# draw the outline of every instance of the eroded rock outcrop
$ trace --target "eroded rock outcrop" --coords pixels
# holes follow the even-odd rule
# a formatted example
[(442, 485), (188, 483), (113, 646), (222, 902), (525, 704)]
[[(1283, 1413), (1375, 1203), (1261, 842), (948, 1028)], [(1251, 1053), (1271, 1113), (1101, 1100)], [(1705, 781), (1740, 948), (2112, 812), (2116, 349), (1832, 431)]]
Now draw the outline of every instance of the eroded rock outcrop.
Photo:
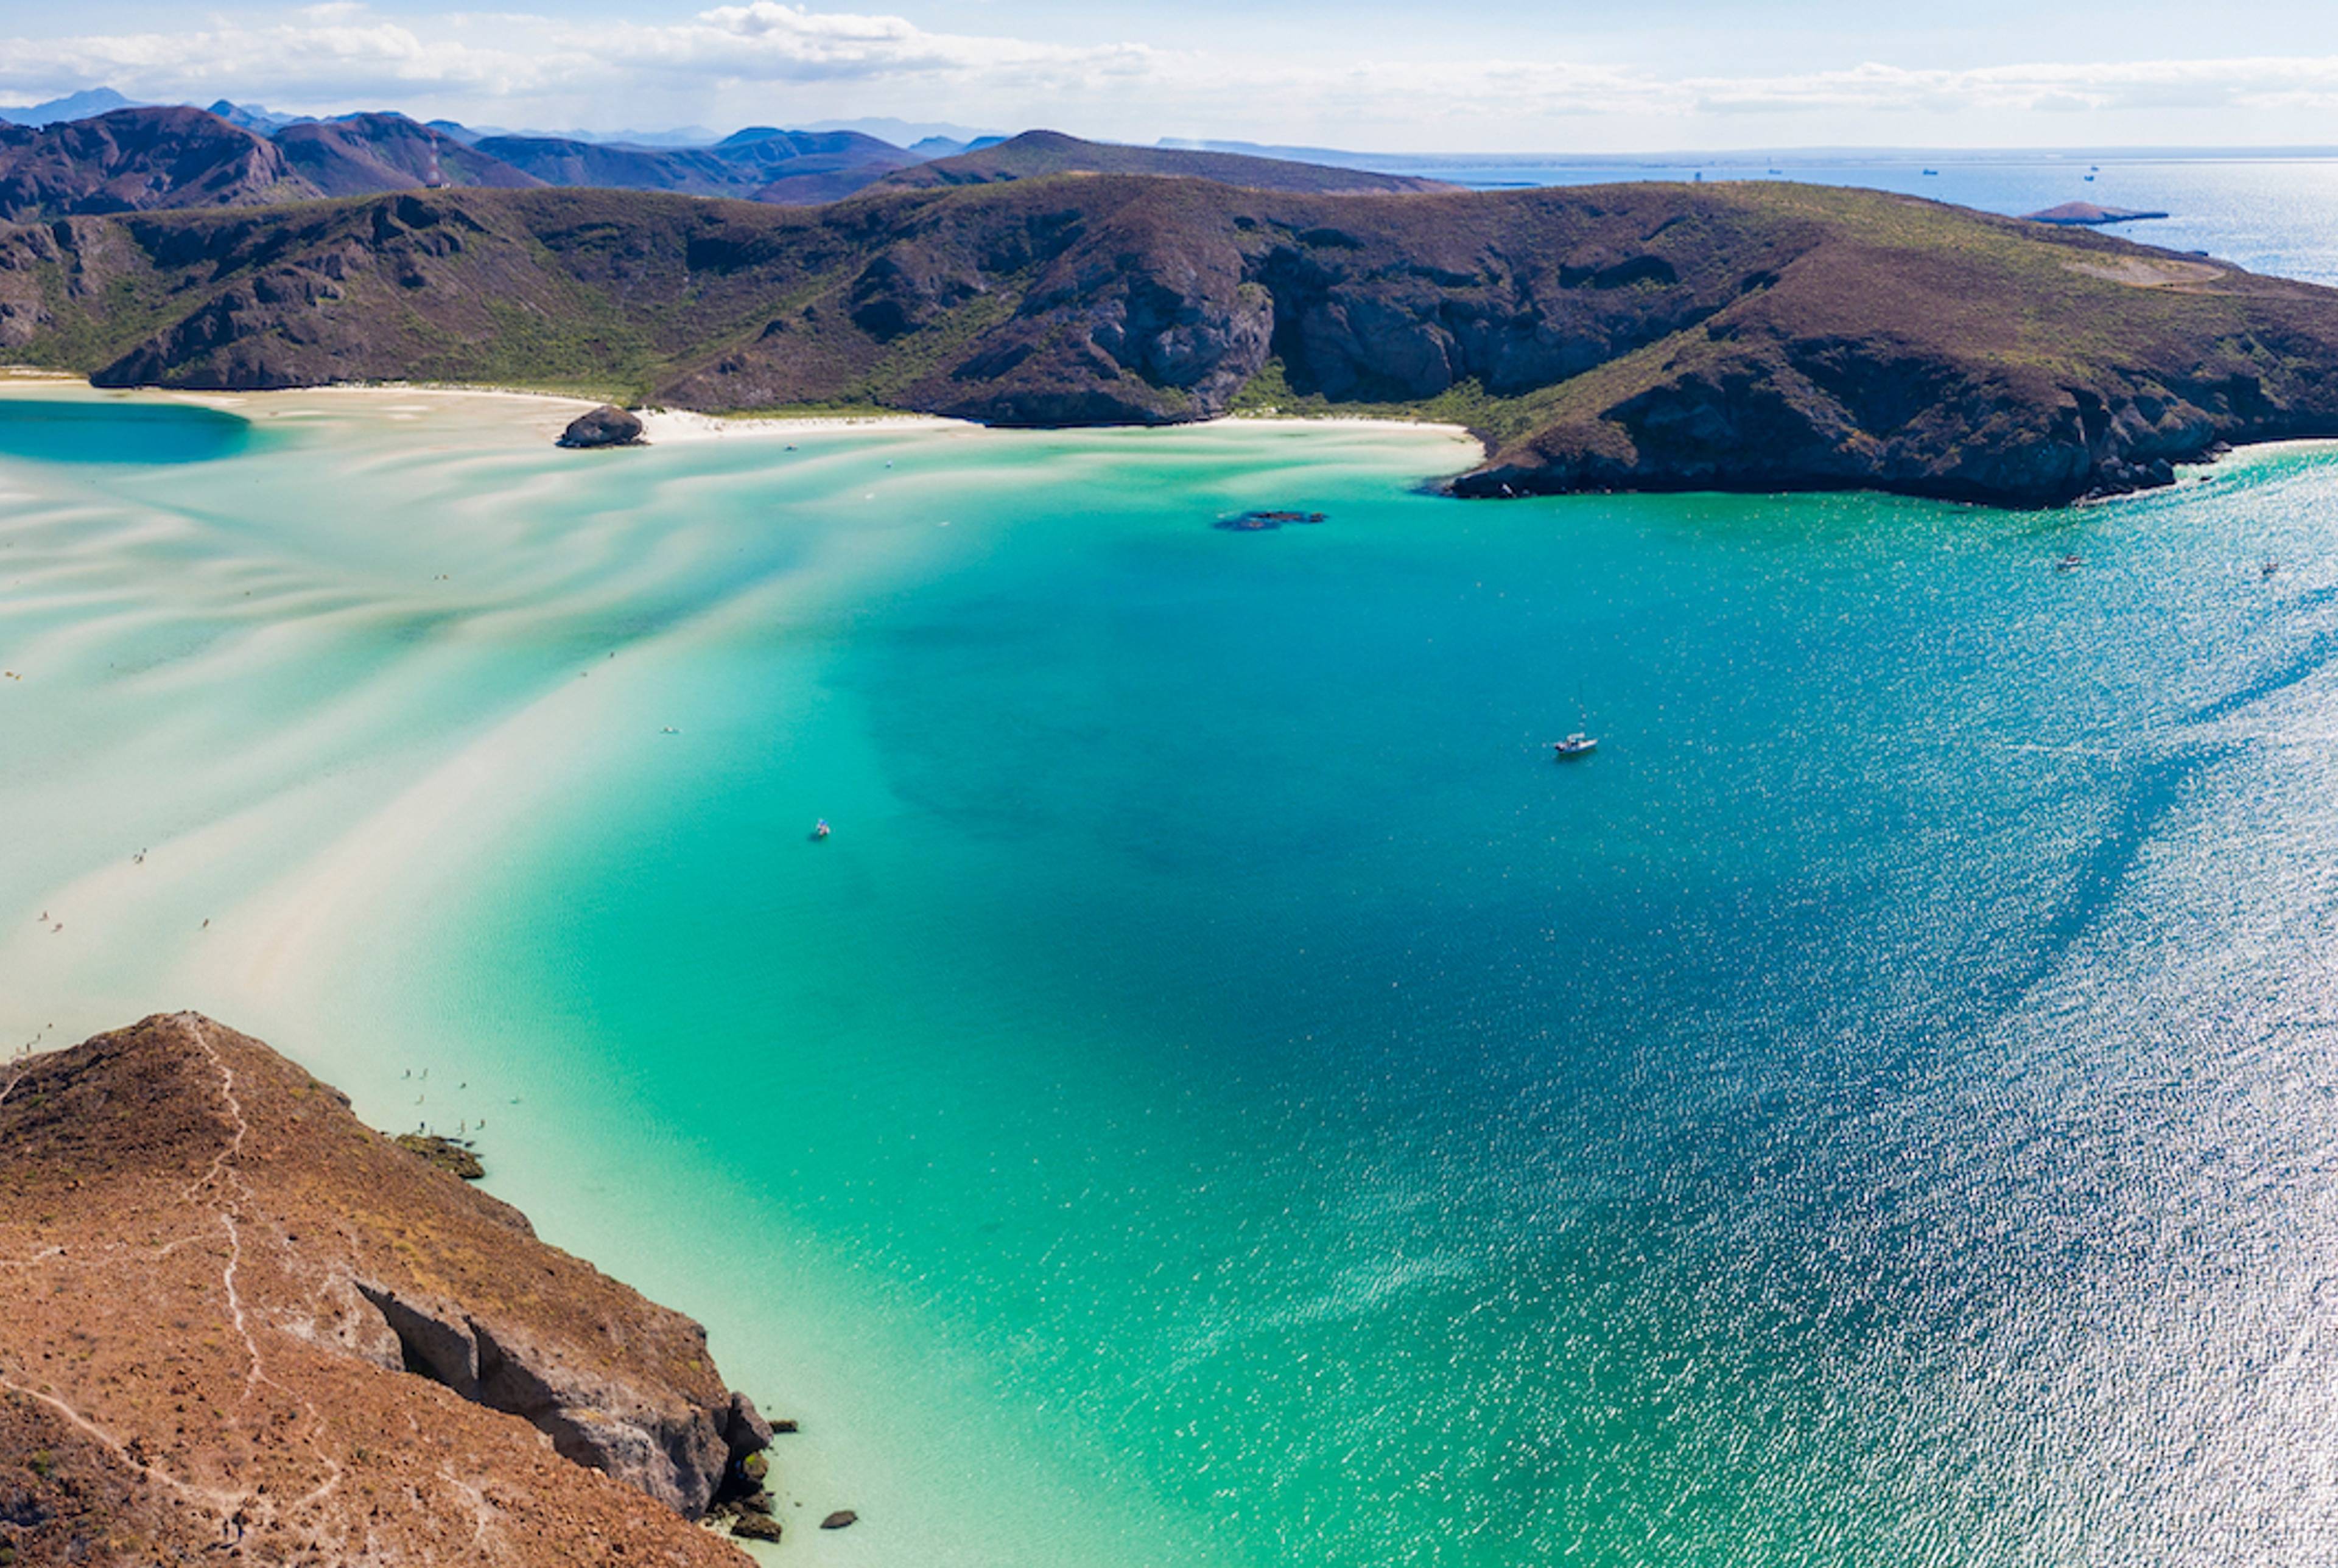
[(732, 1403), (712, 1409), (673, 1389), (578, 1362), (570, 1348), (512, 1321), (476, 1317), (449, 1300), (360, 1279), (355, 1288), (381, 1315), (398, 1341), (402, 1367), (443, 1385), (463, 1398), (520, 1417), (546, 1435), (564, 1457), (619, 1478), (690, 1518), (704, 1514), (736, 1457), (768, 1446), (769, 1433), (735, 1426)]
[[(265, 1561), (541, 1563), (604, 1561), (736, 1565), (734, 1549), (689, 1523), (755, 1471), (771, 1432), (746, 1398), (724, 1387), (708, 1358), (702, 1328), (535, 1238), (524, 1216), (364, 1128), (340, 1096), (260, 1044), (194, 1014), (176, 1014), (0, 1069), (0, 1493), (12, 1496), (0, 1534), (19, 1563), (84, 1559), (101, 1542), (121, 1561), (170, 1559), (227, 1544)], [(62, 1491), (27, 1467), (43, 1452), (74, 1478)]]

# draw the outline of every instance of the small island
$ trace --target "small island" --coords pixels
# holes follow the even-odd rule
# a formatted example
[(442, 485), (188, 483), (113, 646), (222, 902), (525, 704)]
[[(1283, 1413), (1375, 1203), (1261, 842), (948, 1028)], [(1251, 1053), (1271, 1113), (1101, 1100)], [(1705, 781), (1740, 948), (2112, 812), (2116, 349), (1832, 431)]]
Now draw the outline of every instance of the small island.
[(2073, 201), (2026, 215), (2029, 221), (2065, 227), (2098, 227), (2132, 221), (2166, 219), (2171, 215), (2167, 211), (2108, 207), (2080, 201)]

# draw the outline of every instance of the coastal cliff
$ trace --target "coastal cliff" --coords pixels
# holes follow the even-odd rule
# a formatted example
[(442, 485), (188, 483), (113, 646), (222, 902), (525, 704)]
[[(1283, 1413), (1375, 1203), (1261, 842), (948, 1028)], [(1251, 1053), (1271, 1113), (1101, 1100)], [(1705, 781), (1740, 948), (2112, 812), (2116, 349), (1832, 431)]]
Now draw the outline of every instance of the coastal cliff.
[(0, 229), (0, 356), (113, 385), (240, 389), (394, 378), (559, 387), (707, 411), (879, 407), (1024, 426), (1180, 423), (1247, 409), (1414, 415), (1468, 424), (1491, 450), (1454, 488), (1471, 496), (1592, 489), (1871, 488), (2024, 506), (2156, 484), (2222, 443), (2338, 434), (2338, 292), (2079, 230), (1995, 217), (1887, 193), (1781, 184), (1643, 185), (1526, 191), (1341, 195), (1260, 190), (1184, 177), (1066, 174), (866, 195), (807, 211), (594, 190), (447, 191), (280, 208), (128, 214)]
[(199, 1015), (166, 1015), (0, 1070), (0, 1545), (15, 1563), (181, 1561), (215, 1550), (264, 1561), (541, 1564), (596, 1561), (742, 1566), (739, 1551), (693, 1520), (752, 1485), (771, 1427), (716, 1375), (701, 1327), (535, 1239), (525, 1217), (362, 1126), (341, 1096), (264, 1045)]

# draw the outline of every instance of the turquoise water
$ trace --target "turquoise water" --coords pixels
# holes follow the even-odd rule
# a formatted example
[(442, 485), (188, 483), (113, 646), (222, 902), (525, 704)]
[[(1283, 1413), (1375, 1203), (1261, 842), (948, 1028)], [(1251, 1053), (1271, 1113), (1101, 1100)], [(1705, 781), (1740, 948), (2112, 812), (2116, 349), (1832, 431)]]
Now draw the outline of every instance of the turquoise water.
[[(2064, 514), (2013, 515), (1868, 496), (1440, 501), (1417, 486), (1467, 456), (1431, 434), (1327, 426), (1059, 436), (860, 429), (562, 455), (509, 406), (426, 399), (251, 402), (266, 440), (169, 473), (0, 459), (0, 820), (35, 826), (0, 864), (0, 1026), (66, 1038), (155, 1007), (201, 1004), (333, 1075), (377, 1123), (480, 1130), (493, 1181), (554, 1239), (709, 1322), (726, 1374), (808, 1427), (782, 1460), (796, 1501), (862, 1511), (854, 1532), (793, 1531), (781, 1559), (891, 1564), (2309, 1564), (2338, 1532), (2334, 1004), (2338, 458), (2321, 447), (2252, 453), (2178, 490)], [(1322, 509), (1322, 527), (1227, 534), (1213, 518), (1259, 505)], [(1586, 711), (1601, 750), (1563, 766), (1544, 747)]]
[(242, 449), (254, 434), (250, 423), (226, 412), (198, 407), (160, 407), (124, 397), (103, 403), (77, 397), (11, 398), (5, 418), (0, 418), (0, 457), (34, 459), (49, 463), (173, 464), (202, 462), (231, 456)]

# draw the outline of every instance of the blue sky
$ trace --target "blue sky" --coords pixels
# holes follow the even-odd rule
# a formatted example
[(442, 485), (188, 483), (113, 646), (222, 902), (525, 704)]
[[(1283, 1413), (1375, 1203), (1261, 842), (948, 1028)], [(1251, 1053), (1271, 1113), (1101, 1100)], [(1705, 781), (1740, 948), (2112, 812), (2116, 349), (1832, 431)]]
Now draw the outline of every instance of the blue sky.
[(1396, 4), (1390, 0), (956, 0), (953, 4), (665, 0), (500, 0), (489, 9), (423, 0), (203, 5), (182, 0), (0, 0), (0, 102), (26, 103), (102, 83), (154, 100), (231, 98), (309, 113), (377, 106), (514, 127), (715, 127), (884, 114), (1008, 130), (1040, 124), (1122, 141), (1191, 135), (1393, 151), (1611, 152), (1833, 145), (1967, 146), (2338, 144), (2338, 5), (2294, 1), (1993, 0), (1891, 5), (1886, 0), (1655, 0)]

